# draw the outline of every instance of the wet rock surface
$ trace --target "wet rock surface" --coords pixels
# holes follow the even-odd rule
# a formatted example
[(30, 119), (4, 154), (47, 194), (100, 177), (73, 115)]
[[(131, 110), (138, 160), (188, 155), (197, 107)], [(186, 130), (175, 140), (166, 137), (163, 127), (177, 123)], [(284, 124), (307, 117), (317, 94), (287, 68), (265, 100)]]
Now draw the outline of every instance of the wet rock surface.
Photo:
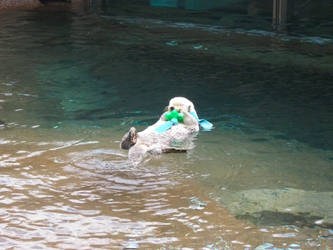
[(300, 226), (307, 226), (311, 227), (315, 226), (330, 227), (333, 225), (333, 216), (330, 210), (331, 206), (333, 203), (333, 192), (322, 192), (308, 191), (290, 188), (285, 188), (281, 189), (256, 189), (234, 192), (224, 191), (221, 196), (222, 202), (235, 214), (240, 218), (247, 219), (257, 224), (267, 225), (268, 224), (275, 225), (292, 224)]

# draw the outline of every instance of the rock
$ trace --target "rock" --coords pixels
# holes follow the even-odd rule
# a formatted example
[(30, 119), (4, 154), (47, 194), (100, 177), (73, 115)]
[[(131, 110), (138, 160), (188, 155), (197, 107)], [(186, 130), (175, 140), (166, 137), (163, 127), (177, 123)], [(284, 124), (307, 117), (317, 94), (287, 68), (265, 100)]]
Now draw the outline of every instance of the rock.
[(328, 227), (333, 224), (333, 215), (331, 212), (331, 207), (333, 203), (333, 192), (322, 192), (308, 191), (290, 188), (283, 188), (279, 189), (255, 189), (236, 192), (232, 192), (228, 190), (222, 191), (221, 200), (231, 212), (240, 218), (247, 219), (257, 224), (270, 225), (280, 225), (295, 224), (301, 226), (312, 226), (317, 225), (324, 227)]

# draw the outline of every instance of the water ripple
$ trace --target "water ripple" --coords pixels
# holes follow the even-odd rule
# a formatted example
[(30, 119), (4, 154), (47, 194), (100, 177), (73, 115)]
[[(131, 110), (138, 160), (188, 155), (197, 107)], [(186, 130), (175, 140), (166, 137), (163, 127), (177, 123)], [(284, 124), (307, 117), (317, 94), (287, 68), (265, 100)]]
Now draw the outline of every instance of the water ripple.
[[(270, 118), (263, 121), (281, 127), (282, 110), (288, 110), (289, 116), (285, 116), (287, 129), (300, 130), (287, 118), (296, 114), (297, 121), (306, 109), (321, 116), (312, 116), (300, 123), (310, 125), (304, 131), (318, 138), (329, 138), (330, 132), (330, 100), (329, 84), (330, 74), (304, 70), (303, 62), (320, 67), (321, 58), (329, 64), (331, 40), (307, 37), (299, 38), (253, 30), (247, 31), (240, 29), (229, 30), (222, 27), (139, 18), (115, 17), (101, 18), (97, 15), (75, 15), (68, 9), (55, 12), (41, 9), (0, 14), (0, 56), (6, 63), (0, 64), (0, 148), (0, 249), (121, 249), (125, 247), (148, 249), (164, 248), (195, 249), (234, 249), (259, 246), (265, 241), (274, 243), (275, 247), (299, 246), (305, 249), (309, 246), (329, 246), (330, 230), (289, 227), (257, 227), (250, 223), (237, 219), (213, 199), (212, 190), (222, 190), (220, 198), (233, 190), (291, 185), (317, 189), (331, 189), (330, 175), (332, 152), (319, 153), (300, 143), (290, 140), (282, 133), (254, 128), (248, 120), (252, 118), (278, 116), (275, 120)], [(213, 120), (216, 129), (209, 133), (201, 133), (194, 150), (186, 154), (169, 154), (154, 158), (140, 166), (132, 166), (125, 151), (119, 150), (119, 140), (130, 125), (142, 129), (156, 120), (162, 106), (175, 91), (180, 94), (191, 94), (201, 111)], [(257, 56), (264, 58), (277, 55), (284, 58), (288, 63), (274, 60), (274, 68), (261, 62), (252, 63)], [(319, 121), (327, 131), (313, 135), (313, 121)], [(306, 46), (312, 43), (321, 44), (322, 50), (314, 51)], [(289, 66), (289, 58), (293, 63), (297, 54), (299, 69)], [(247, 206), (246, 200), (242, 204), (229, 202), (238, 210)], [(217, 45), (222, 55), (214, 54), (212, 45)], [(282, 104), (275, 109), (276, 100), (282, 98)], [(176, 41), (170, 46), (164, 46), (169, 41)], [(315, 222), (323, 226), (319, 217)], [(197, 38), (204, 34), (205, 40)], [(242, 35), (233, 37), (230, 33)]]

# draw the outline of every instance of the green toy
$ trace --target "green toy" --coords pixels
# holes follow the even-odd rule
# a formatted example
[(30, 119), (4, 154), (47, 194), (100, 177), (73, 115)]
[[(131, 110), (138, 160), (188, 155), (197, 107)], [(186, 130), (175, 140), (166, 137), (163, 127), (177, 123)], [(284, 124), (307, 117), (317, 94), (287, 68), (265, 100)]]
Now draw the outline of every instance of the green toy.
[[(164, 133), (175, 125), (176, 125), (180, 122), (183, 122), (184, 118), (184, 114), (180, 113), (176, 110), (172, 110), (171, 112), (167, 112), (165, 115), (165, 118), (167, 121), (156, 128), (155, 131), (158, 133)], [(209, 131), (209, 130), (213, 129), (213, 124), (208, 121), (203, 119), (199, 119), (196, 113), (194, 112), (190, 112), (190, 113), (199, 123), (203, 130)]]
[(172, 110), (172, 111), (165, 114), (165, 119), (168, 121), (170, 121), (175, 118), (175, 120), (176, 118), (178, 122), (183, 122), (184, 118), (184, 114), (180, 113), (176, 110)]

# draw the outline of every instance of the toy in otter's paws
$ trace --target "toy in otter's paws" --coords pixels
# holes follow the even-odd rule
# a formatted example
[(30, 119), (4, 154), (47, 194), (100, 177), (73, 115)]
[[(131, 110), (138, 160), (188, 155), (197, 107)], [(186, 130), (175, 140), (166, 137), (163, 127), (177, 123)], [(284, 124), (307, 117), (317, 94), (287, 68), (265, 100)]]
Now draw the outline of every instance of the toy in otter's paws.
[(165, 113), (165, 116), (164, 116), (167, 121), (163, 124), (157, 127), (155, 130), (158, 133), (162, 133), (166, 131), (172, 127), (173, 125), (177, 125), (179, 122), (183, 122), (184, 118), (184, 114), (180, 113), (176, 110), (173, 110), (170, 112)]
[(164, 113), (156, 123), (139, 132), (133, 127), (124, 135), (120, 145), (122, 149), (128, 149), (129, 153), (128, 155), (131, 162), (136, 165), (142, 161), (147, 154), (154, 155), (167, 152), (185, 152), (194, 147), (193, 139), (197, 134), (199, 130), (199, 125), (205, 129), (211, 129), (213, 125), (205, 120), (199, 119), (193, 104), (191, 101), (183, 97), (175, 97), (170, 100), (168, 107), (168, 111)]
[(166, 120), (171, 121), (173, 119), (177, 119), (178, 122), (182, 122), (184, 119), (184, 114), (180, 113), (176, 110), (172, 110), (172, 111), (165, 114), (165, 116)]
[[(172, 111), (165, 114), (165, 119), (168, 121), (166, 122), (155, 129), (156, 132), (161, 133), (165, 132), (173, 126), (176, 125), (184, 120), (184, 114), (182, 113), (180, 113), (176, 110), (172, 110)], [(200, 126), (203, 130), (208, 131), (212, 129), (213, 128), (213, 124), (210, 122), (204, 119), (199, 119), (196, 113), (194, 112), (189, 112), (199, 123)]]

